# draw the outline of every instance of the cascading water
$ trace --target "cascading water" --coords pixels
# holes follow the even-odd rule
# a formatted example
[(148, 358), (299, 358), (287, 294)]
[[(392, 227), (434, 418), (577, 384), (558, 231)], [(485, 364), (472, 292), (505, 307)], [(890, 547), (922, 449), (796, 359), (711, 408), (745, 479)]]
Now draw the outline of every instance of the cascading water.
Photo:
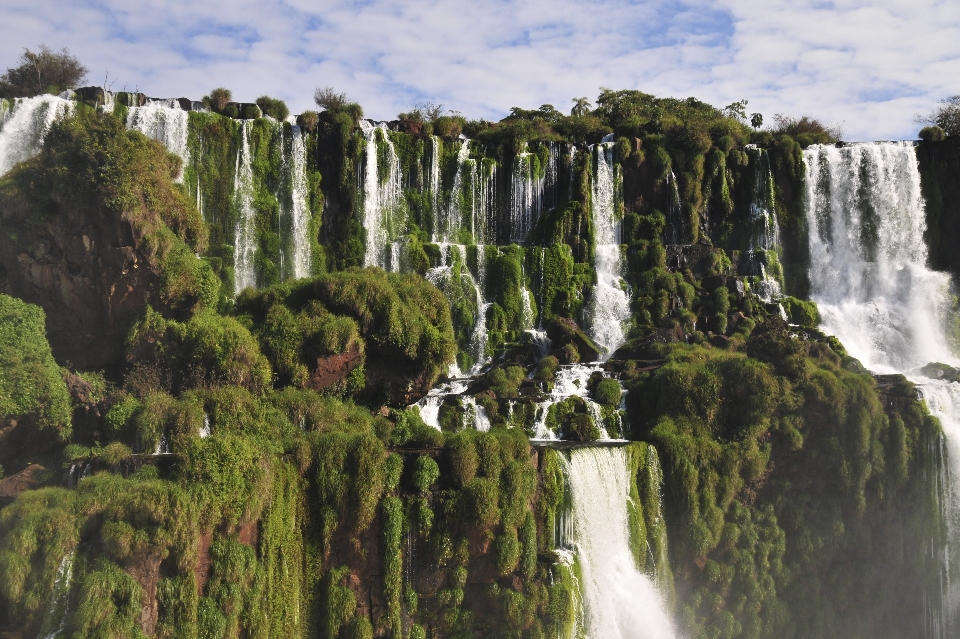
[(5, 109), (0, 116), (0, 175), (7, 173), (14, 165), (36, 155), (41, 149), (45, 135), (56, 120), (73, 113), (74, 103), (56, 96), (43, 95), (31, 98), (16, 98), (9, 109)]
[(949, 351), (944, 325), (949, 309), (949, 276), (927, 269), (927, 249), (923, 238), (925, 220), (916, 155), (912, 143), (851, 144), (842, 148), (816, 145), (804, 151), (807, 188), (807, 220), (809, 227), (811, 297), (817, 302), (825, 330), (839, 337), (849, 352), (874, 372), (905, 372), (931, 362), (960, 363)]
[(594, 146), (595, 162), (592, 191), (592, 216), (596, 243), (595, 266), (597, 283), (593, 290), (591, 304), (588, 316), (588, 333), (602, 350), (601, 357), (605, 359), (614, 353), (625, 340), (624, 322), (630, 318), (629, 297), (624, 289), (620, 239), (620, 224), (615, 215), (615, 180), (612, 143), (604, 143)]
[(557, 434), (548, 428), (547, 419), (551, 406), (571, 397), (576, 396), (584, 399), (592, 418), (599, 431), (601, 440), (609, 440), (610, 438), (601, 415), (601, 408), (588, 397), (588, 381), (594, 373), (603, 373), (603, 369), (597, 365), (574, 364), (561, 366), (557, 371), (552, 388), (549, 393), (547, 399), (538, 405), (536, 415), (536, 420), (533, 427), (534, 434), (532, 440), (558, 440)]
[(430, 164), (427, 173), (427, 182), (426, 187), (429, 191), (435, 221), (437, 219), (440, 211), (440, 195), (441, 191), (440, 178), (440, 169), (441, 141), (439, 137), (435, 136), (430, 136)]
[(930, 411), (940, 422), (943, 433), (946, 463), (942, 469), (938, 496), (947, 534), (946, 540), (931, 540), (941, 566), (940, 608), (928, 611), (932, 621), (929, 625), (928, 634), (936, 639), (954, 638), (960, 630), (960, 384), (928, 380), (917, 385)]
[[(128, 129), (137, 130), (149, 137), (163, 143), (168, 150), (181, 158), (184, 167), (190, 162), (188, 139), (188, 112), (181, 109), (179, 104), (174, 100), (151, 101), (143, 107), (129, 107), (126, 125)], [(182, 174), (176, 178), (179, 182), (182, 178)]]
[(927, 248), (924, 242), (925, 218), (917, 159), (912, 143), (851, 144), (842, 148), (816, 145), (803, 151), (806, 168), (806, 214), (809, 227), (811, 298), (817, 302), (822, 318), (822, 329), (838, 337), (849, 353), (874, 372), (908, 374), (918, 387), (932, 413), (940, 419), (943, 429), (947, 460), (941, 505), (949, 536), (940, 549), (943, 588), (940, 608), (929, 613), (936, 619), (930, 624), (933, 636), (940, 638), (953, 637), (960, 626), (960, 582), (956, 564), (960, 554), (960, 385), (918, 376), (918, 368), (934, 361), (956, 366), (960, 363), (950, 347), (946, 326), (951, 304), (948, 275), (927, 269)]
[(462, 223), (463, 213), (462, 207), (465, 187), (465, 173), (471, 169), (466, 163), (470, 150), (470, 140), (463, 140), (457, 158), (457, 169), (447, 208), (442, 213), (442, 217), (438, 217), (435, 235), (445, 242), (457, 242)]
[(292, 126), (291, 155), (291, 208), (293, 251), (293, 277), (299, 279), (311, 275), (311, 250), (309, 233), (310, 213), (308, 203), (308, 191), (306, 175), (306, 150), (303, 134), (297, 126)]
[(246, 120), (241, 123), (241, 146), (237, 156), (234, 183), (234, 195), (237, 214), (237, 223), (235, 231), (234, 267), (235, 273), (235, 294), (249, 287), (256, 287), (256, 279), (254, 269), (254, 257), (256, 246), (253, 200), (253, 176), (251, 152), (248, 137), (248, 128), (253, 121)]
[(663, 599), (653, 580), (638, 570), (629, 544), (630, 534), (628, 507), (632, 477), (627, 451), (623, 448), (584, 447), (572, 450), (566, 470), (572, 505), (572, 536), (582, 578), (580, 586), (584, 601), (585, 623), (585, 636), (594, 639), (664, 639), (676, 636)]
[[(395, 234), (395, 222), (393, 218), (396, 207), (403, 201), (401, 168), (399, 159), (391, 142), (386, 125), (382, 123), (375, 125), (369, 121), (361, 120), (360, 125), (367, 143), (364, 168), (362, 175), (364, 227), (367, 233), (364, 266), (377, 266), (388, 269), (387, 246)], [(383, 168), (385, 175), (381, 178), (379, 162), (380, 143), (385, 145), (387, 166)]]
[[(752, 195), (750, 205), (751, 233), (749, 254), (753, 257), (756, 250), (761, 250), (766, 253), (765, 262), (772, 258), (779, 260), (780, 242), (780, 234), (775, 205), (775, 191), (769, 156), (765, 149), (752, 145), (746, 145), (746, 151), (754, 168)], [(781, 284), (761, 263), (760, 268), (761, 273), (756, 292), (764, 301), (773, 302), (781, 298)]]
[(58, 568), (49, 601), (38, 637), (40, 639), (54, 639), (62, 634), (66, 629), (71, 583), (73, 576), (73, 567), (76, 550), (72, 550), (64, 556)]

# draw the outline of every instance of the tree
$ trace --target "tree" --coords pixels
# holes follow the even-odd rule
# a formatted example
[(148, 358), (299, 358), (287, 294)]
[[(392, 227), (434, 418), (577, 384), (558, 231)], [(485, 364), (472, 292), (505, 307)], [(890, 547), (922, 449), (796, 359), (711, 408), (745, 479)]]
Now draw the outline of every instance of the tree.
[(328, 86), (323, 88), (316, 88), (314, 96), (315, 103), (323, 110), (329, 111), (333, 114), (339, 114), (351, 102), (344, 92), (337, 93), (332, 87)]
[(227, 105), (232, 99), (232, 92), (228, 89), (220, 87), (211, 91), (209, 95), (203, 98), (203, 102), (216, 112), (221, 112), (225, 109)]
[(37, 53), (25, 48), (17, 66), (9, 68), (0, 78), (0, 97), (31, 97), (45, 93), (58, 93), (69, 88), (75, 88), (85, 81), (89, 71), (78, 59), (70, 54), (66, 47), (59, 52), (55, 52), (45, 45), (41, 44)]
[(955, 95), (939, 101), (939, 105), (934, 111), (927, 116), (922, 116), (917, 118), (918, 122), (940, 127), (947, 136), (960, 136), (960, 95)]
[(758, 129), (762, 126), (763, 122), (763, 116), (759, 113), (752, 113), (750, 119), (750, 124), (754, 129)]
[(590, 101), (585, 97), (573, 98), (574, 105), (571, 111), (571, 116), (582, 117), (589, 113), (590, 109)]
[(740, 101), (732, 103), (723, 108), (723, 113), (729, 117), (736, 119), (741, 122), (746, 121), (746, 106), (749, 102), (746, 100), (742, 100)]

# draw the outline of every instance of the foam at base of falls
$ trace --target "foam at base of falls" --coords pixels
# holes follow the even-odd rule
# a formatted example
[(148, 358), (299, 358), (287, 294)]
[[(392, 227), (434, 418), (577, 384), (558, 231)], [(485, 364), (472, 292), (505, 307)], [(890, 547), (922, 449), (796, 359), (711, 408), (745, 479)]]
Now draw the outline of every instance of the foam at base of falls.
[(14, 165), (36, 155), (42, 147), (44, 137), (54, 122), (59, 118), (71, 114), (74, 108), (74, 102), (50, 95), (44, 95), (31, 98), (16, 98), (13, 107), (0, 113), (0, 175), (7, 173)]
[(567, 474), (571, 493), (573, 538), (582, 577), (581, 587), (584, 603), (586, 636), (595, 639), (665, 639), (676, 637), (664, 602), (652, 579), (638, 570), (629, 544), (630, 534), (628, 507), (632, 478), (626, 450), (622, 448), (580, 448), (571, 451)]

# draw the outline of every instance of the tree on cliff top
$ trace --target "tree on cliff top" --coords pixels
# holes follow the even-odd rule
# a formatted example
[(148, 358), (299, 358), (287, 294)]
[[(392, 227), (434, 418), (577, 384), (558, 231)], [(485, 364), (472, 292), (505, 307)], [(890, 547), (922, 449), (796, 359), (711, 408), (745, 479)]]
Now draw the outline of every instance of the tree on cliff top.
[(66, 89), (76, 87), (85, 81), (89, 70), (76, 57), (71, 55), (66, 47), (59, 52), (55, 52), (45, 45), (41, 44), (37, 53), (25, 48), (17, 66), (9, 68), (0, 78), (0, 97), (10, 98), (17, 97), (31, 97), (45, 93), (56, 93)]
[(956, 136), (960, 136), (960, 95), (955, 95), (940, 101), (938, 107), (927, 116), (918, 116), (916, 122), (940, 127), (944, 131), (946, 135)]
[(332, 87), (328, 86), (315, 89), (314, 99), (317, 106), (335, 116), (344, 113), (348, 114), (356, 124), (363, 116), (363, 109), (358, 103), (352, 102), (344, 92), (339, 93)]

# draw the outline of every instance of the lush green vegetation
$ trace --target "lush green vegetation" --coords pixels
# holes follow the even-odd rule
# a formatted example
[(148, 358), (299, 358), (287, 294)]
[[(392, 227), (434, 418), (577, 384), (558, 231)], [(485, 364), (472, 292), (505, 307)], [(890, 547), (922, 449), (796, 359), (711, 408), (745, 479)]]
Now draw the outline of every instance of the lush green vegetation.
[(70, 399), (60, 368), (55, 362), (46, 339), (43, 309), (4, 295), (0, 295), (0, 419), (36, 416), (38, 428), (53, 430), (58, 438), (66, 441), (71, 435), (71, 412)]
[[(242, 106), (222, 87), (204, 98), (211, 111), (189, 113), (188, 164), (122, 124), (126, 100), (110, 115), (85, 107), (52, 127), (41, 154), (0, 179), (0, 205), (41, 218), (72, 208), (104, 212), (131, 225), (158, 278), (149, 305), (126, 332), (126, 368), (115, 376), (86, 371), (74, 376), (90, 388), (71, 395), (45, 340), (42, 310), (0, 295), (0, 417), (36, 416), (38, 427), (54, 429), (74, 489), (57, 488), (59, 469), (48, 469), (44, 487), (26, 491), (0, 513), (0, 632), (32, 637), (62, 614), (70, 637), (417, 637), (568, 637), (577, 622), (579, 568), (557, 557), (557, 517), (570, 507), (561, 451), (529, 446), (536, 418), (567, 439), (592, 442), (602, 429), (629, 438), (631, 546), (637, 567), (655, 579), (687, 637), (909, 637), (940, 574), (915, 540), (937, 539), (943, 530), (934, 501), (939, 428), (904, 378), (876, 381), (832, 339), (820, 334), (817, 306), (807, 299), (802, 147), (835, 140), (840, 133), (810, 118), (776, 118), (772, 130), (748, 125), (744, 101), (720, 109), (693, 99), (660, 98), (637, 91), (602, 91), (594, 107), (580, 98), (569, 117), (553, 107), (515, 109), (500, 123), (472, 121), (429, 104), (400, 115), (399, 129), (367, 139), (356, 129), (363, 109), (330, 87), (316, 91), (319, 113), (300, 114), (296, 133), (283, 103), (267, 96)], [(591, 202), (596, 153), (557, 153), (547, 143), (594, 144), (612, 133), (626, 275), (630, 290), (629, 340), (609, 367), (625, 384), (598, 372), (585, 383), (594, 407), (578, 396), (539, 409), (561, 365), (598, 359), (598, 348), (579, 326), (595, 283)], [(365, 268), (361, 172), (368, 153), (377, 153), (382, 180), (391, 144), (405, 175), (390, 234), (405, 246), (400, 274)], [(932, 262), (954, 272), (955, 152), (933, 133), (919, 149)], [(545, 207), (523, 246), (513, 243), (506, 219), (514, 173), (536, 181), (556, 161), (556, 199)], [(249, 161), (258, 286), (234, 297), (234, 244), (241, 203), (236, 168)], [(469, 390), (476, 406), (454, 398), (440, 406), (436, 431), (411, 407), (454, 363), (467, 370), (483, 354), (495, 360)], [(294, 134), (303, 143), (311, 277), (294, 279), (291, 242)], [(760, 196), (783, 230), (780, 250), (754, 250), (759, 229), (751, 207)], [(792, 326), (755, 295), (760, 267), (791, 294), (779, 300)], [(49, 604), (65, 557), (74, 569), (66, 612)], [(494, 229), (471, 226), (473, 212), (482, 204), (500, 212)], [(466, 411), (483, 409), (493, 428), (487, 433), (463, 428)], [(544, 357), (526, 329), (543, 326), (554, 346)], [(477, 350), (473, 334), (485, 301), (488, 341)], [(4, 225), (7, 235), (29, 237), (31, 216)], [(476, 140), (460, 170), (461, 132)], [(436, 213), (441, 208), (458, 230), (448, 239)], [(436, 194), (427, 183), (435, 160), (439, 174)]]

